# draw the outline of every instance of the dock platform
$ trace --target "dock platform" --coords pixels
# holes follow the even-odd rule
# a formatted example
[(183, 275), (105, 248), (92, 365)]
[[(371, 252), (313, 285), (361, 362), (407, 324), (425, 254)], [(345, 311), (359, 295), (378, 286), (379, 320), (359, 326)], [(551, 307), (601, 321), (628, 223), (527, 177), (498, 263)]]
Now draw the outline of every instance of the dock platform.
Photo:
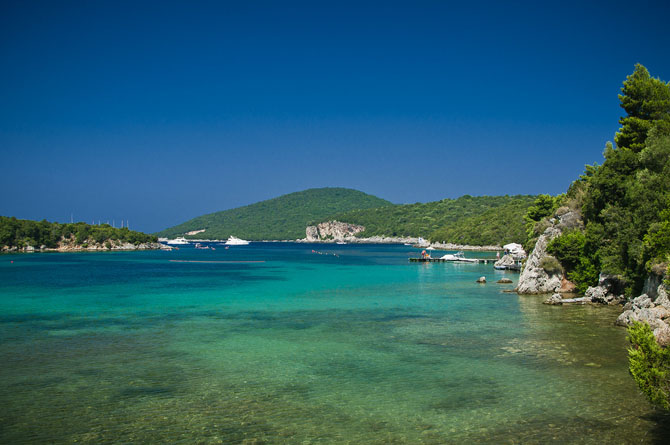
[[(440, 258), (409, 258), (409, 262), (420, 263), (452, 263), (463, 264), (472, 263), (472, 261), (464, 262), (460, 261), (448, 260)], [(507, 270), (519, 272), (521, 269), (521, 265), (517, 263), (513, 265), (508, 265), (501, 268), (496, 268), (499, 270)], [(477, 258), (477, 263), (483, 264), (494, 263), (498, 260), (495, 258), (487, 259), (489, 258)]]
[[(415, 262), (424, 263), (431, 262), (442, 263), (447, 262), (464, 264), (467, 263), (471, 263), (474, 261), (462, 261), (448, 260), (440, 258), (409, 258), (409, 262)], [(489, 264), (487, 262), (495, 262), (497, 259), (475, 259), (479, 263)]]

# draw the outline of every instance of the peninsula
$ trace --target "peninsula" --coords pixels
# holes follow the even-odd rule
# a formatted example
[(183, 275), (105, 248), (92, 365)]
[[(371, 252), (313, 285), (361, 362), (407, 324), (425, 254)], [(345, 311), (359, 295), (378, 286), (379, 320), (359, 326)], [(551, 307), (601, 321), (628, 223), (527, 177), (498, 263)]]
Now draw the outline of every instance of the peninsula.
[(70, 251), (139, 250), (156, 249), (160, 248), (157, 237), (136, 231), (132, 231), (127, 228), (113, 228), (109, 224), (91, 225), (82, 222), (65, 224), (49, 222), (45, 220), (39, 222), (8, 217), (0, 216), (0, 248), (1, 252)]

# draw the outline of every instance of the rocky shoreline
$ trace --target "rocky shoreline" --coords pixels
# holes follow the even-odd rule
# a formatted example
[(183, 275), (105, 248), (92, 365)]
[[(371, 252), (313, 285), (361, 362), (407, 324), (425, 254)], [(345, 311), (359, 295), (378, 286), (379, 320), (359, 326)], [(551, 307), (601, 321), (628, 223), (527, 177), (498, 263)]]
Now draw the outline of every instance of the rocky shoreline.
[(495, 251), (500, 251), (504, 249), (498, 245), (477, 246), (448, 243), (430, 243), (419, 237), (396, 237), (376, 236), (364, 238), (355, 236), (365, 230), (364, 226), (335, 221), (327, 221), (314, 226), (308, 226), (306, 229), (306, 238), (294, 241), (300, 243), (335, 243), (342, 242), (350, 244), (409, 244), (418, 247), (430, 247), (441, 250)]
[(565, 278), (561, 270), (552, 270), (547, 264), (552, 258), (546, 251), (548, 243), (565, 231), (579, 227), (581, 223), (579, 215), (573, 212), (566, 212), (551, 220), (551, 224), (539, 237), (523, 268), (516, 288), (517, 294), (524, 295), (543, 294), (548, 296), (543, 303), (551, 305), (576, 304), (623, 305), (623, 311), (616, 321), (617, 325), (627, 327), (636, 322), (645, 322), (650, 325), (659, 344), (670, 347), (670, 301), (667, 294), (666, 286), (663, 282), (665, 269), (662, 267), (652, 270), (645, 283), (643, 294), (625, 304), (624, 285), (619, 277), (615, 275), (600, 274), (598, 285), (589, 287), (583, 297), (563, 298), (562, 294), (575, 292), (574, 285)]
[(57, 248), (49, 248), (44, 246), (37, 248), (30, 246), (20, 248), (15, 246), (2, 246), (1, 253), (25, 253), (48, 252), (89, 252), (112, 251), (158, 250), (162, 248), (160, 243), (143, 243), (137, 244), (115, 241), (110, 241), (108, 247), (107, 242), (99, 243), (84, 243), (80, 244), (72, 243), (61, 243)]

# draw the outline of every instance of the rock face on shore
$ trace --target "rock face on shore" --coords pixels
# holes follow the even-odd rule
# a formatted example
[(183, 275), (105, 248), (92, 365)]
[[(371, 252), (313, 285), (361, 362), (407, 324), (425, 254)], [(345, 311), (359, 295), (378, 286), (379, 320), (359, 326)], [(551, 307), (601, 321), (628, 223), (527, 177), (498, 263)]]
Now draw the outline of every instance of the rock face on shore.
[(585, 295), (591, 302), (595, 303), (612, 305), (615, 304), (620, 304), (625, 300), (624, 291), (624, 285), (619, 276), (614, 275), (600, 274), (598, 286), (590, 287), (586, 290)]
[(566, 280), (564, 280), (563, 274), (559, 272), (552, 275), (546, 272), (541, 265), (542, 260), (548, 256), (546, 249), (549, 242), (562, 234), (563, 230), (575, 228), (582, 225), (581, 218), (576, 212), (568, 211), (551, 220), (552, 225), (548, 227), (538, 239), (534, 248), (525, 264), (520, 276), (516, 291), (521, 294), (536, 294), (560, 292), (566, 292)]
[(553, 239), (561, 234), (561, 230), (551, 225), (539, 238), (534, 248), (525, 264), (520, 276), (516, 291), (521, 294), (533, 294), (552, 293), (556, 292), (561, 288), (562, 274), (558, 273), (553, 275), (549, 275), (540, 264), (543, 258), (547, 256), (546, 249), (548, 243)]
[(322, 222), (316, 226), (308, 226), (306, 229), (306, 241), (311, 242), (326, 240), (334, 240), (343, 241), (365, 230), (365, 226), (363, 226), (336, 221)]
[(630, 326), (634, 321), (646, 322), (651, 328), (659, 344), (666, 346), (670, 346), (670, 314), (670, 302), (664, 285), (660, 284), (656, 290), (656, 297), (654, 300), (646, 294), (644, 294), (627, 303), (624, 307), (624, 312), (616, 319), (616, 324), (622, 326)]

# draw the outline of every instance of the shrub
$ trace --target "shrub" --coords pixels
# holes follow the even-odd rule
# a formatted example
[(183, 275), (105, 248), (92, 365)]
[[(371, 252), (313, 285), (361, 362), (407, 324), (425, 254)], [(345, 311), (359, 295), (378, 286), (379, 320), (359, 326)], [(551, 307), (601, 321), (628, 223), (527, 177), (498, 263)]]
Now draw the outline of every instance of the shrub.
[(632, 346), (628, 349), (629, 357), (629, 371), (639, 387), (652, 403), (666, 410), (670, 410), (670, 349), (660, 347), (657, 342), (649, 325), (645, 323), (636, 322), (628, 328), (629, 340)]
[(540, 260), (540, 265), (546, 273), (552, 276), (563, 272), (563, 269), (559, 261), (555, 257), (551, 256), (545, 256)]
[(571, 231), (573, 232), (564, 233), (558, 237), (554, 238), (547, 246), (547, 252), (554, 256), (563, 264), (568, 271), (574, 270), (579, 265), (580, 257), (584, 256), (584, 249), (586, 241), (586, 238), (583, 232), (579, 231)]

